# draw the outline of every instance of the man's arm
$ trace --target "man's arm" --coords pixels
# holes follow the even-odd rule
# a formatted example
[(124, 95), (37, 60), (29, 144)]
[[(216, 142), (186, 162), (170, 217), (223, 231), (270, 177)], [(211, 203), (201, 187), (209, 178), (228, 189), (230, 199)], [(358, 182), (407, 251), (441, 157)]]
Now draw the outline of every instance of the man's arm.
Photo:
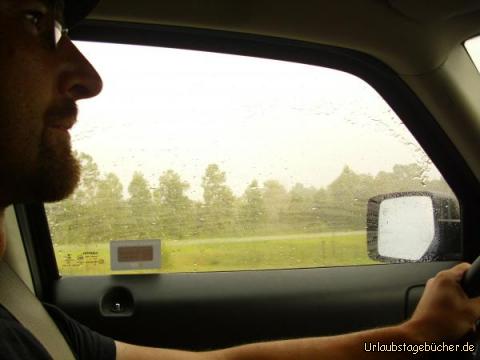
[[(369, 342), (389, 344), (393, 342), (398, 343), (404, 343), (409, 334), (402, 327), (398, 326), (336, 336), (276, 341), (251, 344), (220, 350), (208, 352), (192, 352), (143, 347), (116, 342), (117, 348), (117, 360), (236, 360), (277, 360), (326, 359), (396, 359), (393, 353), (364, 352), (364, 343)], [(398, 359), (406, 359), (405, 355), (400, 355)]]
[(476, 321), (480, 316), (480, 298), (469, 299), (462, 290), (460, 283), (464, 273), (471, 265), (465, 264), (460, 264), (449, 270), (441, 272), (427, 282), (425, 291), (411, 319), (400, 325), (337, 336), (278, 341), (245, 345), (226, 349), (207, 352), (189, 352), (141, 347), (117, 342), (117, 360), (148, 360), (152, 359), (167, 360), (280, 360), (325, 359), (363, 359), (367, 360), (419, 358), (419, 353), (415, 355), (411, 352), (382, 352), (364, 351), (370, 349), (369, 344), (405, 344), (416, 345), (433, 342), (454, 342), (473, 329)]

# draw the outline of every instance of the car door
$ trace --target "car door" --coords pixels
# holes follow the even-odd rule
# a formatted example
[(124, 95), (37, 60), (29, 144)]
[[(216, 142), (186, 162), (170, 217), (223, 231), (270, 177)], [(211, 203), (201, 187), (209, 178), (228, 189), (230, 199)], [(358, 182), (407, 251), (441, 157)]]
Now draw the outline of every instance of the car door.
[[(15, 212), (32, 271), (35, 289), (42, 300), (56, 304), (77, 320), (104, 334), (126, 342), (151, 346), (201, 350), (224, 347), (257, 341), (338, 334), (398, 323), (406, 319), (414, 308), (426, 281), (440, 270), (450, 267), (459, 260), (392, 264), (370, 264), (365, 252), (358, 256), (365, 260), (351, 259), (337, 266), (323, 265), (319, 254), (315, 264), (295, 266), (298, 256), (286, 265), (270, 266), (236, 265), (231, 269), (212, 266), (213, 270), (192, 264), (190, 269), (127, 274), (112, 271), (87, 274), (80, 271), (69, 276), (64, 274), (76, 264), (110, 265), (99, 249), (83, 247), (79, 253), (61, 246), (73, 246), (69, 237), (60, 238), (58, 227), (68, 222), (70, 234), (86, 234), (85, 238), (96, 236), (101, 224), (111, 224), (108, 228), (134, 227), (133, 211), (123, 217), (124, 223), (109, 222), (123, 209), (119, 207), (106, 207), (104, 213), (75, 213), (75, 219), (66, 218), (70, 204), (57, 205), (16, 204)], [(179, 28), (99, 22), (92, 22), (79, 28), (73, 35), (74, 39), (104, 42), (171, 47), (286, 61), (342, 71), (360, 78), (374, 88), (415, 137), (455, 194), (461, 207), (463, 258), (471, 261), (479, 246), (473, 240), (480, 230), (475, 220), (479, 194), (478, 182), (454, 145), (417, 96), (394, 71), (370, 56), (351, 50), (271, 37)], [(308, 191), (308, 184), (302, 187), (292, 184), (288, 190), (291, 213), (284, 216), (277, 224), (292, 225), (282, 236), (298, 233), (297, 225), (306, 229), (302, 234), (306, 236), (329, 233), (329, 242), (320, 242), (309, 250), (315, 249), (333, 259), (338, 256), (336, 234), (360, 232), (365, 235), (365, 223), (353, 224), (344, 213), (346, 205), (335, 199), (329, 203), (328, 222), (314, 222), (326, 214), (311, 219), (312, 213), (306, 215), (294, 207)], [(366, 174), (352, 168), (340, 166), (341, 171), (323, 189), (331, 191), (345, 179), (353, 179), (349, 186), (369, 176), (374, 180), (380, 174)], [(267, 236), (277, 236), (277, 230), (269, 232), (247, 233), (251, 247), (247, 256), (253, 258)], [(260, 185), (249, 182), (245, 191), (232, 195), (247, 209)], [(181, 240), (162, 229), (164, 237), (178, 241), (210, 241), (218, 235), (207, 231), (197, 238), (186, 236)], [(223, 168), (208, 167), (203, 176), (204, 195), (209, 181), (221, 175)], [(276, 128), (268, 128), (262, 140), (272, 137), (289, 144), (282, 136), (294, 136), (292, 128), (279, 136)], [(143, 177), (134, 174), (127, 194), (132, 200), (136, 184), (141, 194)], [(138, 89), (125, 82), (123, 102), (128, 101)], [(111, 240), (131, 240), (135, 235), (127, 231), (119, 235), (104, 235)], [(286, 244), (269, 240), (264, 251), (273, 253)], [(95, 155), (83, 157), (83, 164), (90, 164), (88, 175), (95, 173)], [(365, 198), (360, 207), (354, 207), (356, 220), (366, 218)], [(97, 120), (107, 148), (111, 129)], [(229, 127), (228, 119), (213, 130), (220, 139), (223, 135), (220, 131)], [(237, 93), (225, 106), (236, 112)], [(306, 139), (310, 136), (308, 124), (298, 123)], [(103, 183), (109, 191), (119, 184), (110, 176), (111, 181)], [(393, 168), (387, 168), (383, 175), (393, 178), (398, 175)], [(253, 136), (233, 144), (237, 146), (255, 142)], [(88, 217), (92, 222), (79, 227), (80, 215)], [(143, 240), (157, 240), (160, 236), (152, 236), (146, 231)], [(181, 108), (189, 106), (189, 97), (182, 97)], [(263, 155), (258, 150), (250, 157), (252, 162)], [(157, 133), (158, 141), (174, 134)], [(235, 252), (225, 251), (224, 257), (236, 257)], [(245, 216), (242, 230), (251, 224)], [(289, 87), (289, 98), (298, 92)], [(165, 181), (176, 176), (165, 172)], [(199, 80), (187, 70), (192, 82)], [(134, 72), (143, 70), (131, 63)], [(137, 48), (128, 48), (131, 53), (140, 52)], [(143, 263), (136, 253), (135, 263)], [(144, 205), (140, 204), (136, 211), (143, 211)], [(216, 229), (225, 224), (214, 222)], [(222, 237), (231, 239), (227, 230)], [(156, 106), (164, 106), (160, 97)], [(306, 167), (312, 167), (316, 160), (312, 160)], [(307, 151), (303, 156), (314, 159)], [(211, 215), (216, 222), (220, 215)], [(333, 242), (333, 249), (324, 248)], [(314, 192), (320, 197), (318, 185)], [(398, 172), (408, 168), (399, 166)], [(351, 142), (360, 141), (356, 136)], [(351, 198), (352, 204), (359, 199)], [(302, 258), (312, 255), (303, 253)]]

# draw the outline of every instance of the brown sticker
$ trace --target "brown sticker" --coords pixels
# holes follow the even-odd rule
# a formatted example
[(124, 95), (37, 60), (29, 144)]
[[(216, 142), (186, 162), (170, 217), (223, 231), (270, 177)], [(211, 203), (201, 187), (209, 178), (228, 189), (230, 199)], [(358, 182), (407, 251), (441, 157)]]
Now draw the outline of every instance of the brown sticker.
[(153, 261), (153, 246), (119, 246), (118, 249), (118, 262), (132, 262), (149, 261)]

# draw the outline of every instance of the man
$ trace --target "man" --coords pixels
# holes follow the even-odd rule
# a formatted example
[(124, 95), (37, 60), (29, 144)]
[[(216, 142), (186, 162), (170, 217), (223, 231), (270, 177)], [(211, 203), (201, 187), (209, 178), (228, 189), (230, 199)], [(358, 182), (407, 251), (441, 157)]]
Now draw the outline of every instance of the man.
[[(72, 154), (68, 130), (74, 125), (77, 113), (76, 101), (95, 96), (101, 91), (102, 85), (99, 75), (71, 42), (62, 29), (62, 24), (71, 25), (87, 14), (96, 0), (66, 0), (65, 9), (59, 0), (0, 0), (0, 225), (2, 230), (5, 207), (15, 202), (32, 201), (57, 201), (71, 194), (79, 180), (79, 164)], [(427, 283), (426, 290), (412, 318), (401, 325), (338, 336), (273, 342), (247, 345), (216, 351), (198, 353), (141, 347), (114, 341), (93, 332), (72, 320), (55, 307), (45, 306), (78, 359), (161, 359), (165, 360), (186, 359), (257, 360), (278, 359), (400, 359), (418, 356), (407, 352), (364, 352), (364, 342), (423, 344), (425, 342), (453, 342), (474, 328), (475, 321), (480, 317), (480, 299), (468, 299), (458, 284), (469, 264), (461, 264), (448, 271), (443, 271)], [(16, 359), (50, 358), (45, 349), (4, 307), (0, 306), (0, 358)], [(4, 253), (6, 238), (0, 230), (0, 255)]]

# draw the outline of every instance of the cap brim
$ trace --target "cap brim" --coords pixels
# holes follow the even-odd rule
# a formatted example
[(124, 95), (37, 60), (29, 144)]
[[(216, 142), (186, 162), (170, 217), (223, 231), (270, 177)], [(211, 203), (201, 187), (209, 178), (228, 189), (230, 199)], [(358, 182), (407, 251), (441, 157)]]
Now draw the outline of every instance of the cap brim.
[(64, 14), (66, 26), (70, 28), (77, 24), (77, 23), (83, 19), (92, 11), (94, 7), (98, 4), (99, 0), (65, 0), (65, 9)]

